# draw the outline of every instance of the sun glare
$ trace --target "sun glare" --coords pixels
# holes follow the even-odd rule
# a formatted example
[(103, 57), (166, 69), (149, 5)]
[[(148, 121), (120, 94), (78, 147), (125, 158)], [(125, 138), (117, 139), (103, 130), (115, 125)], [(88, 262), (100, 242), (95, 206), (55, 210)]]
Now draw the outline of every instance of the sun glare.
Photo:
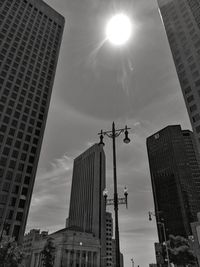
[(125, 14), (121, 13), (122, 14), (117, 14), (110, 19), (107, 24), (106, 29), (106, 34), (107, 40), (108, 40), (113, 44), (119, 46), (125, 44), (129, 39), (131, 35), (132, 31), (132, 25), (130, 19)]

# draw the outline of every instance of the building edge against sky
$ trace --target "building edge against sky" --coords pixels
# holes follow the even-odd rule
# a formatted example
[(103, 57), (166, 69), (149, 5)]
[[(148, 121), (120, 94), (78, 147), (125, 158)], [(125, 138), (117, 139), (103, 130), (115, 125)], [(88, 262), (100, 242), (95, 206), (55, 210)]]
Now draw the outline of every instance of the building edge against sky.
[(0, 0), (0, 64), (0, 113), (1, 117), (0, 126), (0, 182), (0, 214), (1, 230), (4, 228), (5, 220), (8, 225), (8, 234), (14, 236), (19, 242), (23, 238), (34, 184), (37, 167), (46, 123), (56, 69), (65, 20), (61, 15), (41, 0)]
[(197, 143), (198, 149), (200, 152), (200, 70), (200, 30), (200, 0), (157, 0), (162, 18), (163, 23), (165, 28), (175, 65), (180, 84), (190, 120)]

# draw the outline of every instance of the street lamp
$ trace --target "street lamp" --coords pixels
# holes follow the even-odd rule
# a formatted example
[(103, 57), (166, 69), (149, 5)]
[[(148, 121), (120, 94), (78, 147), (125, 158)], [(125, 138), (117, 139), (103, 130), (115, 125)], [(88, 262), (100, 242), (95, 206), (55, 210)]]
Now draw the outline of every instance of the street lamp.
[[(119, 198), (118, 196), (118, 205), (125, 204), (127, 209), (128, 207), (128, 190), (126, 186), (124, 188), (124, 195), (123, 199), (122, 197)], [(109, 198), (108, 200), (108, 190), (105, 188), (103, 192), (104, 199), (107, 206), (110, 205), (114, 205), (114, 199)]]
[(134, 267), (134, 261), (132, 257), (131, 259), (132, 267)]
[[(160, 221), (156, 223), (159, 225), (163, 228), (164, 241), (166, 249), (167, 262), (168, 266), (169, 267), (170, 267), (169, 253), (167, 244), (166, 231), (166, 230), (163, 218), (162, 219), (163, 222), (160, 222)], [(150, 211), (148, 213), (150, 222), (152, 219), (152, 215), (156, 217), (156, 214), (155, 214)]]
[[(110, 131), (105, 131), (101, 130), (101, 132), (97, 134), (100, 136), (100, 141), (99, 145), (104, 145), (103, 139), (105, 135), (106, 136), (112, 139), (113, 147), (113, 169), (114, 189), (114, 199), (112, 200), (107, 200), (107, 194), (108, 194), (107, 190), (104, 190), (104, 197), (106, 201), (106, 204), (111, 203), (113, 203), (114, 207), (115, 217), (115, 232), (116, 248), (115, 246), (116, 254), (116, 267), (120, 267), (120, 253), (119, 234), (118, 215), (118, 204), (126, 204), (127, 206), (127, 197), (128, 195), (127, 188), (124, 193), (125, 197), (123, 200), (119, 198), (118, 199), (117, 186), (117, 180), (116, 161), (116, 149), (115, 140), (121, 133), (125, 133), (125, 136), (124, 141), (127, 145), (130, 141), (130, 140), (128, 136), (128, 130), (131, 129), (127, 127), (120, 129), (115, 129), (115, 124), (113, 121), (112, 126), (112, 130)], [(123, 202), (125, 203), (121, 203), (121, 201)]]

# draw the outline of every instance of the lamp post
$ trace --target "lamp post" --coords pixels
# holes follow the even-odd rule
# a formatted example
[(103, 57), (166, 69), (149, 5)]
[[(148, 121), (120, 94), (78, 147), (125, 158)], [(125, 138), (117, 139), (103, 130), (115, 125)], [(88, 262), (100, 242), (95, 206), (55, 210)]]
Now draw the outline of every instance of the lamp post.
[[(112, 202), (114, 206), (115, 218), (115, 236), (116, 248), (115, 246), (116, 254), (116, 267), (120, 267), (120, 253), (119, 234), (118, 215), (118, 206), (119, 202), (117, 190), (117, 180), (116, 161), (116, 148), (115, 139), (122, 133), (126, 134), (125, 135), (124, 141), (127, 145), (130, 141), (130, 140), (128, 136), (128, 129), (131, 129), (126, 126), (124, 127), (126, 128), (119, 129), (115, 129), (115, 124), (113, 121), (112, 126), (112, 130), (110, 131), (105, 131), (101, 130), (101, 132), (97, 134), (100, 135), (100, 141), (99, 145), (104, 145), (103, 140), (104, 136), (106, 136), (112, 139), (113, 149), (113, 169), (114, 189), (114, 198), (111, 202), (111, 200), (109, 200), (110, 204), (110, 206)], [(125, 200), (126, 202), (127, 204), (127, 198), (128, 194), (126, 189)], [(107, 200), (107, 196), (108, 195), (104, 194), (105, 200)], [(124, 203), (120, 203), (120, 204), (124, 204)]]
[(131, 259), (132, 267), (134, 267), (134, 261), (132, 257)]
[[(157, 222), (157, 224), (162, 226), (163, 230), (164, 240), (166, 249), (167, 263), (168, 267), (170, 267), (169, 253), (167, 245), (166, 230), (165, 226), (164, 221), (162, 222), (158, 221), (160, 222)], [(156, 214), (153, 213), (149, 211), (149, 218), (150, 222), (152, 219), (151, 215), (152, 217), (152, 215), (156, 217)]]

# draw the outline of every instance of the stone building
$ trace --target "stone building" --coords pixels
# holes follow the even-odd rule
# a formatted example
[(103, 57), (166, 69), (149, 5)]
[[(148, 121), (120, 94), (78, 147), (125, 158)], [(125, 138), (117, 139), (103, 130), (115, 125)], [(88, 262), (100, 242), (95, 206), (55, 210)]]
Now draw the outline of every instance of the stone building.
[(31, 261), (30, 267), (42, 267), (42, 251), (48, 239), (51, 238), (53, 244), (55, 248), (55, 254), (54, 267), (59, 267), (63, 266), (70, 267), (100, 267), (100, 243), (99, 239), (90, 233), (80, 232), (77, 229), (75, 230), (65, 228), (49, 235), (45, 238), (39, 240), (35, 242), (32, 250)]
[(29, 267), (30, 265), (32, 250), (35, 242), (46, 237), (49, 234), (47, 233), (49, 232), (45, 231), (40, 232), (40, 229), (31, 229), (30, 232), (24, 235), (22, 246), (23, 246), (24, 262), (26, 267)]

